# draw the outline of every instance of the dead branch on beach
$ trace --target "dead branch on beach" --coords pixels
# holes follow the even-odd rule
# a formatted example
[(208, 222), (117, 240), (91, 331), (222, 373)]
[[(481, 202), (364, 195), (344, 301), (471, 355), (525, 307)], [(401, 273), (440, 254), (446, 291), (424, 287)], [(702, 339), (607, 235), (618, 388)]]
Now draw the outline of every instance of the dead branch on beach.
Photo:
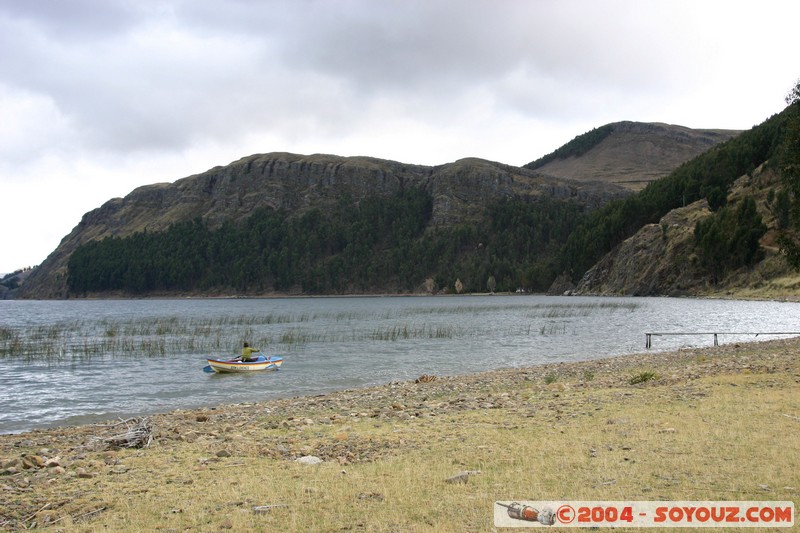
[(136, 417), (126, 420), (122, 420), (118, 423), (102, 427), (111, 428), (116, 428), (123, 425), (126, 427), (126, 431), (107, 437), (92, 437), (92, 441), (97, 444), (107, 447), (124, 448), (145, 448), (149, 446), (153, 439), (153, 429), (149, 417)]

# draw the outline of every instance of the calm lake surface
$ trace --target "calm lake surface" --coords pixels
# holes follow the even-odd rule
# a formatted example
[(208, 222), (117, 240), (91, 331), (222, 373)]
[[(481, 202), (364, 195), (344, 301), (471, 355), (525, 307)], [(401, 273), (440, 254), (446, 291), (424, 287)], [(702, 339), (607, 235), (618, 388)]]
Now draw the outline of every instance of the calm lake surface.
[[(71, 425), (171, 410), (315, 394), (412, 379), (424, 374), (457, 375), (493, 369), (582, 360), (644, 352), (646, 332), (709, 332), (701, 336), (654, 337), (651, 352), (713, 345), (712, 332), (719, 332), (720, 344), (776, 338), (800, 331), (800, 303), (648, 298), (551, 297), (525, 296), (395, 297), (53, 301), (0, 301), (0, 434), (58, 425)], [(269, 353), (283, 356), (281, 370), (250, 375), (220, 375), (203, 372), (207, 357), (237, 356), (243, 339)], [(756, 337), (752, 333), (787, 333)]]

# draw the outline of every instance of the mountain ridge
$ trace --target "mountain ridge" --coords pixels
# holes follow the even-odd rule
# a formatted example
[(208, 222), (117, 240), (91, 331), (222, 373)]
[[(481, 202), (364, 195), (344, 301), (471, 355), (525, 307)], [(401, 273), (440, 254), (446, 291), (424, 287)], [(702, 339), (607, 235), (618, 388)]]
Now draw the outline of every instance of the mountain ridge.
[(246, 156), (226, 165), (168, 183), (160, 183), (138, 187), (123, 198), (114, 198), (84, 215), (81, 221), (62, 241), (57, 248), (29, 278), (19, 294), (24, 298), (67, 298), (67, 262), (73, 251), (80, 245), (107, 237), (125, 237), (138, 232), (160, 232), (177, 222), (200, 218), (214, 228), (228, 221), (240, 221), (260, 207), (300, 214), (311, 207), (325, 209), (337, 202), (347, 200), (357, 203), (372, 195), (385, 196), (409, 187), (426, 189), (433, 198), (432, 226), (447, 226), (477, 217), (487, 201), (515, 197), (545, 197), (579, 202), (588, 209), (594, 209), (613, 199), (630, 194), (624, 188), (608, 184), (555, 178), (531, 170), (475, 158), (467, 158), (434, 167), (408, 164), (368, 157), (346, 157), (321, 154), (305, 155), (277, 152)]
[[(430, 228), (449, 227), (463, 223), (478, 223), (487, 204), (505, 199), (547, 199), (575, 202), (588, 212), (633, 193), (632, 189), (610, 181), (586, 180), (586, 170), (572, 165), (580, 179), (552, 175), (555, 167), (544, 164), (539, 170), (469, 157), (436, 166), (417, 165), (365, 156), (346, 157), (327, 154), (302, 155), (286, 152), (247, 155), (228, 164), (170, 182), (139, 186), (123, 198), (113, 198), (83, 216), (81, 222), (69, 233), (20, 289), (19, 296), (25, 298), (62, 298), (71, 296), (67, 288), (69, 257), (79, 246), (108, 237), (125, 237), (140, 232), (160, 232), (178, 222), (200, 219), (214, 229), (227, 222), (243, 221), (257, 207), (300, 214), (309, 209), (331, 209), (337, 202), (350, 201), (355, 206), (372, 195), (386, 196), (408, 188), (422, 188), (430, 194), (433, 206)], [(691, 129), (653, 123), (620, 122), (607, 125), (610, 133), (590, 148), (587, 169), (597, 165), (598, 157), (590, 154), (596, 148), (623, 158), (609, 168), (634, 170), (640, 175), (647, 172), (651, 157), (624, 160), (625, 152), (615, 152), (602, 148), (607, 139), (631, 134), (651, 136), (650, 144), (696, 143), (693, 152), (714, 144), (707, 133), (725, 130), (704, 130), (696, 136)], [(684, 162), (668, 157), (670, 166)]]

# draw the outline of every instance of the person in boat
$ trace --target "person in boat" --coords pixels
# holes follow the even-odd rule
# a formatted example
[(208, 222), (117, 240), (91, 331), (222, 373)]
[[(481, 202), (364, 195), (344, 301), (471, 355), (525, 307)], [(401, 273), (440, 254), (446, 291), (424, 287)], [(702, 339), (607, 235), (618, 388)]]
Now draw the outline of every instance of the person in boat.
[(241, 356), (239, 358), (240, 361), (245, 362), (252, 362), (257, 359), (252, 354), (260, 351), (260, 350), (250, 347), (248, 342), (244, 342)]

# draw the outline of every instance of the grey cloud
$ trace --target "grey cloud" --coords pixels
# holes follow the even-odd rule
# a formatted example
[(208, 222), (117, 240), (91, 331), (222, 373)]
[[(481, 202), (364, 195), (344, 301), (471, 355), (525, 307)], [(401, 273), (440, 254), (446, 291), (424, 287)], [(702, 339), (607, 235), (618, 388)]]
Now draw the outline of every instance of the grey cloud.
[(0, 16), (40, 27), (49, 34), (55, 35), (62, 39), (75, 40), (95, 40), (100, 35), (112, 35), (129, 29), (148, 16), (148, 10), (144, 9), (146, 2), (132, 2), (124, 0), (0, 0)]
[(671, 13), (672, 2), (549, 0), (528, 1), (430, 0), (333, 1), (175, 0), (171, 2), (76, 0), (0, 1), (0, 47), (7, 59), (0, 63), (0, 83), (49, 98), (87, 144), (109, 150), (179, 150), (202, 138), (230, 142), (253, 131), (269, 131), (301, 138), (305, 134), (340, 136), (365, 124), (370, 109), (401, 109), (414, 121), (439, 125), (455, 114), (470, 114), (463, 106), (480, 95), (502, 112), (539, 119), (582, 117), (613, 109), (620, 115), (639, 102), (637, 93), (644, 90), (655, 100), (673, 88), (682, 58), (697, 51), (682, 47), (671, 31), (686, 13)]

